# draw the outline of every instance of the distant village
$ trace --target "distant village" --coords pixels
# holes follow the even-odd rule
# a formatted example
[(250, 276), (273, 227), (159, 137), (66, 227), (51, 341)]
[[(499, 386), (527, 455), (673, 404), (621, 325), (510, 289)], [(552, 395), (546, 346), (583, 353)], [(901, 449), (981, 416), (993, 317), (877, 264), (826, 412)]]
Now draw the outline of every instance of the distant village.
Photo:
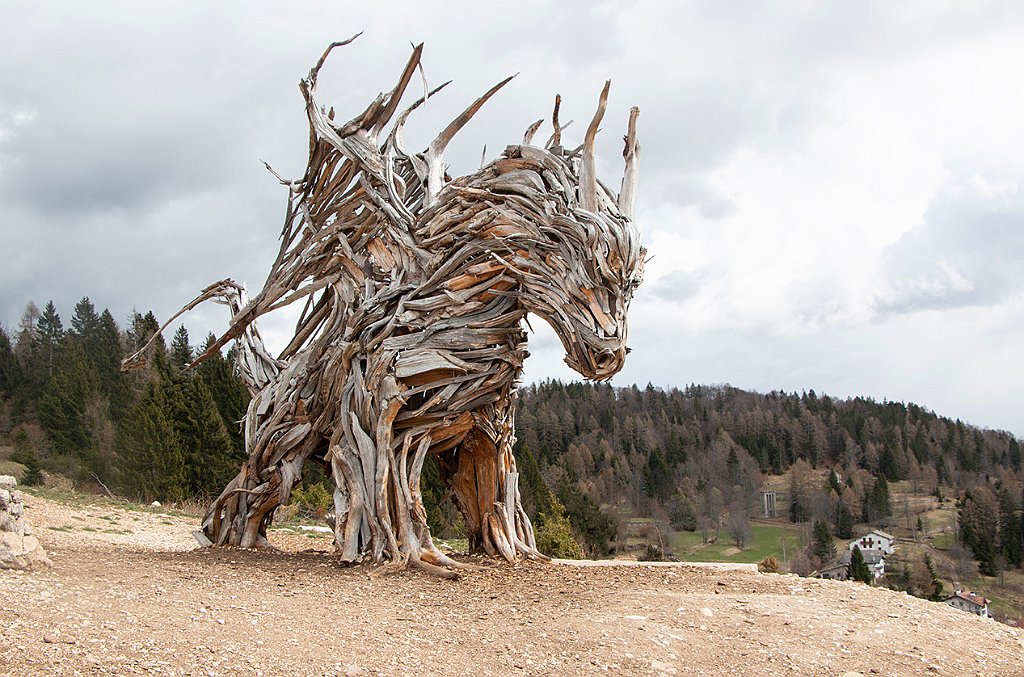
[[(880, 530), (874, 530), (849, 542), (847, 549), (842, 552), (836, 561), (812, 573), (813, 577), (840, 580), (851, 579), (851, 565), (856, 562), (858, 553), (870, 574), (872, 580), (877, 580), (885, 575), (886, 557), (893, 555), (897, 547), (895, 539), (892, 535)], [(954, 608), (986, 618), (991, 618), (988, 606), (991, 600), (971, 592), (957, 589), (954, 594), (941, 601)]]

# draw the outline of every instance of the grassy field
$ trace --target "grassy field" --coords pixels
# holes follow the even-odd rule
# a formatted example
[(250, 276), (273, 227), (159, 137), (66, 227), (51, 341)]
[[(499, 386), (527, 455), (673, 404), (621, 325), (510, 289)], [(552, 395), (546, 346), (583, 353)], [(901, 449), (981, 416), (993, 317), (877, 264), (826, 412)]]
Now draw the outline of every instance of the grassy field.
[(753, 538), (748, 547), (742, 550), (737, 549), (723, 529), (715, 543), (703, 544), (700, 532), (676, 532), (671, 535), (670, 542), (674, 553), (681, 561), (702, 561), (752, 563), (759, 562), (768, 556), (772, 556), (782, 563), (785, 543), (786, 560), (800, 548), (801, 534), (801, 527), (783, 524), (757, 523), (752, 525)]
[(122, 509), (148, 513), (163, 514), (192, 518), (202, 516), (208, 503), (204, 500), (192, 499), (178, 503), (156, 506), (139, 503), (120, 498), (114, 499), (104, 495), (79, 491), (73, 488), (70, 482), (55, 486), (19, 486), (18, 488), (30, 495), (37, 496), (65, 504), (82, 507), (86, 506), (100, 508), (108, 506), (115, 506)]

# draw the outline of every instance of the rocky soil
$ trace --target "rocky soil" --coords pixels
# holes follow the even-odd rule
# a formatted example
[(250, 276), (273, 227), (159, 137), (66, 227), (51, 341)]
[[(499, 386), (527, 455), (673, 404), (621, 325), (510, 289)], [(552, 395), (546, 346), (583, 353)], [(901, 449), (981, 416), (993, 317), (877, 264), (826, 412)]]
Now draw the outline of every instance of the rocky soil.
[(344, 566), (330, 555), (327, 537), (276, 532), (274, 541), (286, 554), (198, 549), (190, 533), (197, 525), (188, 518), (111, 507), (70, 505), (26, 495), (26, 515), (54, 564), (38, 572), (0, 571), (0, 674), (129, 674), (222, 675), (281, 674), (576, 674), (580, 673), (796, 675), (1024, 675), (1024, 642), (1017, 630), (937, 604), (853, 583), (801, 579), (793, 576), (707, 570), (698, 568), (582, 567), (532, 564), (491, 564), (454, 582), (370, 565)]

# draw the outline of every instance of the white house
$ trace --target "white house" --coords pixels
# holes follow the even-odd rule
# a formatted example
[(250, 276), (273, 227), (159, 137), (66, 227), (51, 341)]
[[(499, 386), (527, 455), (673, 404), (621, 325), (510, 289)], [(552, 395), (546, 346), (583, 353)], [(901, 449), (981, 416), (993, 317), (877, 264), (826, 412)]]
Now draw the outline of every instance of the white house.
[[(862, 550), (862, 555), (866, 565), (871, 572), (874, 579), (878, 579), (885, 574), (885, 555), (881, 550), (876, 549), (872, 550)], [(848, 567), (852, 558), (852, 549), (843, 552), (838, 564)], [(858, 544), (855, 541), (854, 545)]]
[(961, 610), (970, 612), (985, 618), (991, 618), (988, 609), (989, 600), (972, 592), (966, 592), (961, 590), (957, 590), (954, 595), (944, 600), (944, 603)]
[(848, 549), (851, 551), (856, 546), (860, 548), (862, 552), (873, 551), (879, 551), (886, 555), (891, 555), (894, 551), (894, 537), (888, 533), (878, 530), (874, 530), (868, 534), (850, 542)]

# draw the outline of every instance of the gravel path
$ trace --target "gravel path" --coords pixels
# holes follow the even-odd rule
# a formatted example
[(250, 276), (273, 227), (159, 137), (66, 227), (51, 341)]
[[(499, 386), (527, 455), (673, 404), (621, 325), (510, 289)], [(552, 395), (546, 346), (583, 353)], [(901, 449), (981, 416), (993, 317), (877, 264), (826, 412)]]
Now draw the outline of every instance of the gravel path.
[(184, 518), (110, 507), (76, 507), (28, 496), (27, 516), (55, 565), (38, 573), (0, 572), (0, 673), (18, 675), (57, 674), (303, 675), (388, 674), (569, 674), (608, 672), (636, 674), (848, 675), (1024, 675), (1024, 644), (1017, 630), (940, 605), (853, 583), (811, 580), (788, 576), (689, 568), (593, 567), (489, 564), (455, 582), (365, 565), (346, 567), (330, 556), (330, 540), (321, 535), (275, 533), (274, 540), (287, 554), (198, 549), (190, 533), (197, 525)]

